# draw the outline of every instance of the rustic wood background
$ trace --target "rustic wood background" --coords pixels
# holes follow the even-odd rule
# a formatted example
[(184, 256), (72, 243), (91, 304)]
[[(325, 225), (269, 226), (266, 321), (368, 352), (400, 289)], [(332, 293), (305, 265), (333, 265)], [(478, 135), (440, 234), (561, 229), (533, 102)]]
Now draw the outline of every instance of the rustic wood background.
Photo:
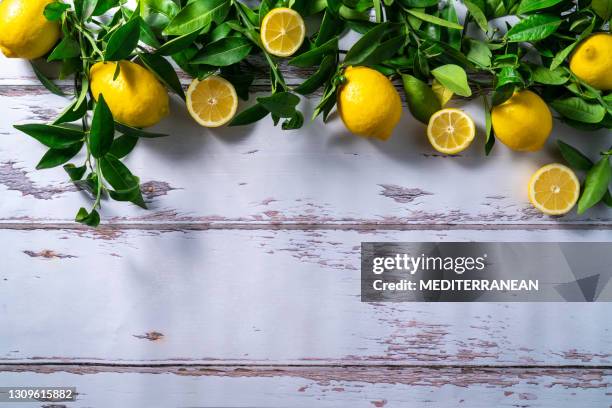
[[(484, 158), (482, 135), (469, 151), (454, 157), (439, 155), (428, 146), (423, 127), (406, 112), (391, 142), (383, 143), (349, 136), (336, 117), (327, 126), (315, 121), (299, 131), (283, 132), (267, 120), (251, 127), (207, 131), (191, 121), (180, 101), (174, 98), (171, 116), (155, 129), (173, 137), (142, 141), (127, 163), (142, 180), (150, 211), (104, 201), (104, 226), (94, 231), (71, 222), (75, 211), (90, 202), (68, 182), (62, 169), (34, 171), (45, 148), (12, 128), (13, 123), (51, 120), (65, 105), (67, 100), (49, 94), (36, 80), (27, 62), (2, 59), (0, 63), (0, 239), (3, 256), (0, 271), (0, 386), (77, 386), (79, 401), (58, 407), (221, 407), (589, 407), (612, 407), (612, 324), (610, 304), (376, 304), (359, 302), (359, 245), (364, 241), (610, 241), (611, 212), (600, 207), (584, 216), (546, 217), (529, 207), (525, 187), (531, 173), (541, 165), (560, 160), (553, 143), (558, 136), (592, 154), (612, 139), (610, 132), (580, 133), (556, 122), (554, 136), (542, 152), (518, 155), (498, 144), (490, 158)], [(483, 128), (481, 101), (461, 104)], [(304, 78), (290, 71), (287, 81), (294, 86)], [(316, 100), (304, 100), (305, 111), (310, 112)]]

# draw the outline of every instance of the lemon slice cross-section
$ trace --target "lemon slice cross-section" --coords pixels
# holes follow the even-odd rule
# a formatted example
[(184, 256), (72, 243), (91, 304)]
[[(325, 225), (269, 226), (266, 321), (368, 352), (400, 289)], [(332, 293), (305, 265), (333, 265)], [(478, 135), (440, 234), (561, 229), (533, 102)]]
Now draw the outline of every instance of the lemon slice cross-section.
[(219, 76), (213, 75), (201, 81), (194, 79), (187, 92), (187, 107), (190, 114), (199, 124), (205, 127), (219, 127), (228, 123), (235, 116), (238, 105), (238, 99), (236, 91), (233, 85), (225, 79)]
[(456, 154), (466, 149), (471, 144), (474, 139), (476, 132), (475, 124), (470, 116), (461, 110), (452, 108), (447, 108), (439, 111), (432, 115), (429, 122), (427, 130), (428, 139), (433, 147), (438, 151), (445, 154)]
[(569, 168), (561, 164), (554, 163), (545, 166), (536, 171), (531, 178), (528, 187), (529, 200), (537, 209), (548, 215), (562, 215), (567, 213), (572, 210), (578, 200), (580, 193), (580, 183), (574, 172)]
[(301, 46), (304, 40), (306, 32), (304, 21), (298, 12), (289, 8), (276, 8), (268, 12), (264, 18), (261, 25), (261, 40), (266, 51), (273, 55), (281, 57), (288, 57), (294, 54)]

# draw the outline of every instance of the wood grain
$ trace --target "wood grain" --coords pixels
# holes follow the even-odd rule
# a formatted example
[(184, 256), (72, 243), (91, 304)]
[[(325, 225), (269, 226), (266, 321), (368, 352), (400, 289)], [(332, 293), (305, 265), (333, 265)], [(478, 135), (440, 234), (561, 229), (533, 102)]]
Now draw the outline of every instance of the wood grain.
[[(612, 370), (574, 368), (561, 370), (554, 368), (476, 368), (442, 367), (437, 368), (417, 367), (412, 368), (366, 367), (198, 366), (131, 367), (111, 366), (42, 366), (0, 366), (0, 381), (4, 386), (61, 384), (76, 386), (78, 394), (76, 403), (66, 403), (66, 407), (148, 406), (199, 407), (346, 407), (383, 408), (413, 406), (443, 408), (469, 407), (476, 408), (504, 407), (545, 408), (594, 407), (608, 408), (612, 402)], [(18, 404), (39, 408), (40, 404)]]
[(0, 328), (0, 361), (20, 363), (66, 362), (135, 363), (333, 364), (386, 365), (609, 365), (612, 360), (612, 330), (608, 304), (497, 304), (489, 303), (447, 304), (404, 303), (400, 304), (360, 303), (359, 247), (363, 241), (600, 241), (609, 239), (609, 231), (479, 231), (467, 230), (445, 231), (234, 230), (178, 231), (126, 230), (0, 230), (4, 259), (0, 274)]

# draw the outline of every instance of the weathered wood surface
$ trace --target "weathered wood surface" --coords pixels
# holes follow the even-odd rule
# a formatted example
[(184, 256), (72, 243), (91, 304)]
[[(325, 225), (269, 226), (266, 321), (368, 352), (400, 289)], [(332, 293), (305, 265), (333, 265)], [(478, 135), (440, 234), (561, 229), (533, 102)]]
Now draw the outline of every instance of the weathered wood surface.
[(146, 363), (163, 362), (289, 364), (504, 365), (609, 365), (612, 360), (612, 322), (609, 318), (609, 304), (427, 304), (421, 303), (381, 304), (360, 302), (359, 244), (363, 241), (509, 241), (606, 240), (609, 231), (376, 231), (222, 230), (197, 231), (101, 230), (96, 232), (80, 230), (28, 231), (0, 230), (5, 265), (0, 272), (0, 328), (0, 361), (19, 363), (55, 362)]
[[(341, 367), (289, 367), (217, 366), (117, 367), (43, 366), (0, 366), (0, 383), (6, 386), (58, 384), (76, 386), (78, 392), (77, 401), (52, 407), (107, 407), (111, 406), (150, 407), (350, 407), (376, 408), (413, 407), (444, 408), (468, 407), (472, 408), (511, 407), (531, 408), (586, 407), (609, 408), (612, 403), (612, 370), (574, 368), (561, 370), (554, 368), (463, 368), (455, 367), (433, 368)], [(41, 403), (20, 403), (15, 406), (27, 408), (41, 408)]]

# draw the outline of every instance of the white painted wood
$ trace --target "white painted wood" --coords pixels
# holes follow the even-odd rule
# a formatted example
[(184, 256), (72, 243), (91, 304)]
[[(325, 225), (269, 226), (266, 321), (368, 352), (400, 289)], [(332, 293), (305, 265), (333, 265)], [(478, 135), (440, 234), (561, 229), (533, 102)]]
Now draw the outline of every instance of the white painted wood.
[[(89, 407), (102, 408), (114, 406), (139, 407), (340, 407), (386, 408), (405, 407), (444, 408), (469, 407), (474, 408), (507, 407), (542, 408), (609, 407), (611, 400), (612, 370), (556, 369), (468, 369), (446, 368), (441, 369), (405, 368), (400, 369), (366, 368), (208, 367), (169, 367), (150, 369), (123, 369), (119, 367), (43, 367), (1, 367), (0, 382), (5, 386), (75, 386), (79, 394), (76, 402), (53, 407)], [(39, 408), (41, 403), (20, 403), (14, 405), (25, 408)]]
[(126, 363), (299, 364), (484, 365), (609, 365), (612, 360), (612, 323), (609, 304), (503, 304), (481, 303), (459, 304), (368, 304), (360, 302), (359, 246), (362, 241), (609, 241), (608, 230), (512, 231), (380, 231), (294, 230), (256, 230), (160, 231), (103, 229), (96, 231), (79, 229), (44, 231), (0, 230), (4, 259), (0, 271), (0, 361), (15, 363), (67, 362)]
[[(289, 223), (450, 224), (532, 224), (554, 226), (567, 223), (610, 225), (612, 211), (604, 207), (595, 209), (580, 217), (573, 215), (557, 218), (543, 216), (531, 207), (527, 200), (526, 187), (530, 174), (542, 165), (560, 160), (555, 145), (557, 137), (571, 143), (595, 157), (599, 148), (612, 142), (612, 132), (602, 131), (593, 133), (577, 132), (557, 122), (554, 136), (542, 152), (530, 154), (513, 153), (498, 143), (491, 158), (484, 158), (482, 136), (470, 150), (458, 157), (437, 156), (426, 140), (424, 126), (416, 122), (407, 111), (392, 140), (386, 143), (366, 140), (348, 134), (337, 117), (327, 125), (317, 121), (298, 131), (286, 132), (274, 127), (269, 119), (249, 127), (208, 130), (199, 127), (190, 119), (181, 103), (175, 100), (172, 106), (172, 115), (154, 130), (173, 134), (166, 139), (143, 140), (126, 162), (145, 183), (145, 193), (152, 200), (150, 212), (122, 203), (106, 203), (103, 210), (103, 217), (114, 222), (218, 222)], [(89, 201), (71, 186), (62, 168), (35, 172), (34, 167), (45, 151), (43, 146), (12, 128), (12, 124), (51, 120), (65, 104), (65, 99), (48, 94), (43, 88), (0, 87), (0, 189), (3, 199), (0, 203), (0, 220), (5, 221), (71, 221), (78, 207), (89, 205)], [(463, 105), (482, 127), (484, 118), (479, 100)], [(305, 112), (311, 112), (315, 100), (304, 100)]]

